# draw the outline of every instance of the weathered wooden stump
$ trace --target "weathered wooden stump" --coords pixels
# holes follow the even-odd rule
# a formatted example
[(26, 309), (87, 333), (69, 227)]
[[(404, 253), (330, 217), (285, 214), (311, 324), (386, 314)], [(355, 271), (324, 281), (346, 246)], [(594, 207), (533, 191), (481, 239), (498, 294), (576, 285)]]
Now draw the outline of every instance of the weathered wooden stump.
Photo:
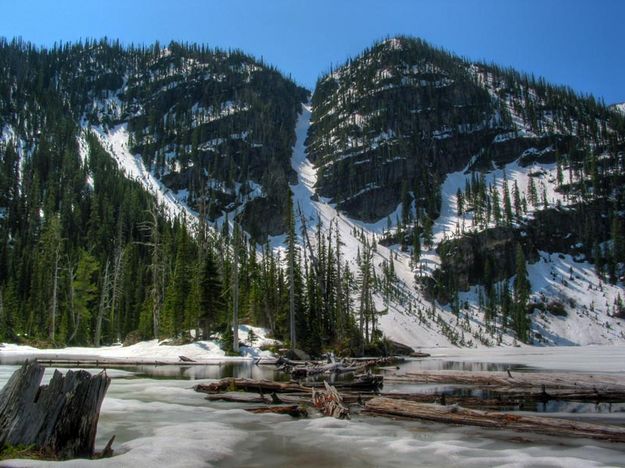
[(324, 381), (325, 391), (320, 391), (312, 390), (312, 404), (326, 416), (330, 416), (339, 419), (349, 419), (349, 409), (343, 404), (343, 400), (341, 396), (335, 388)]
[(94, 376), (85, 371), (69, 371), (64, 375), (56, 369), (49, 384), (40, 386), (45, 368), (35, 361), (26, 363), (14, 373), (0, 393), (0, 447), (10, 445), (19, 445), (32, 446), (38, 450), (59, 458), (93, 457), (100, 407), (111, 381), (104, 371)]

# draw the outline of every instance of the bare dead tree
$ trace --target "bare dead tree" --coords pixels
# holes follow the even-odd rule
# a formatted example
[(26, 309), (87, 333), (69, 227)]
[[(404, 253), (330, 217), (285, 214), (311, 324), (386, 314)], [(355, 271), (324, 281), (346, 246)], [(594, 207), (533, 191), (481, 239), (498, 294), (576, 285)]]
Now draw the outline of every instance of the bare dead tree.
[(150, 240), (146, 242), (140, 242), (138, 243), (147, 246), (151, 249), (151, 263), (149, 267), (152, 278), (152, 282), (149, 291), (152, 303), (153, 336), (158, 339), (160, 331), (160, 315), (164, 294), (165, 275), (162, 248), (162, 243), (158, 223), (158, 207), (153, 203), (147, 211), (151, 219), (139, 224), (139, 229), (147, 234)]

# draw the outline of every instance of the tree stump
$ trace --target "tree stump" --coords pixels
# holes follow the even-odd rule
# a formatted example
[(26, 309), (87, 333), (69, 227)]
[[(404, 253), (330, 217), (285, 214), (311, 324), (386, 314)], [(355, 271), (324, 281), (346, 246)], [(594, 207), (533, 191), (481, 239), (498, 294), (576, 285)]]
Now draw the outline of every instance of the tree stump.
[(343, 403), (342, 397), (335, 388), (324, 381), (325, 391), (320, 391), (312, 390), (312, 401), (314, 406), (321, 411), (324, 415), (333, 417), (339, 419), (349, 419), (349, 410)]
[(64, 375), (56, 369), (48, 385), (40, 385), (45, 368), (35, 361), (26, 363), (14, 373), (0, 393), (0, 446), (13, 445), (33, 446), (39, 450), (59, 458), (93, 457), (100, 407), (111, 381), (104, 371), (94, 376), (85, 371), (69, 371)]

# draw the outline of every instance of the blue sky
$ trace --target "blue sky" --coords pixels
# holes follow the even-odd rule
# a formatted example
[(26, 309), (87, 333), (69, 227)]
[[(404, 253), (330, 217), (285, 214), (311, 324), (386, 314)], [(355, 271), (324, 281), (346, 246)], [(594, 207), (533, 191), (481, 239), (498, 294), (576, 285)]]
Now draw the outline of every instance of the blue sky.
[(579, 91), (604, 98), (607, 104), (625, 101), (625, 1), (617, 0), (422, 0), (221, 0), (112, 0), (100, 1), (78, 0), (1, 0), (0, 34), (8, 38), (19, 36), (38, 45), (51, 45), (55, 42), (100, 37), (118, 38), (125, 43), (150, 43), (157, 39), (165, 44), (172, 40), (199, 42), (224, 48), (239, 48), (271, 63), (303, 85), (312, 88), (318, 76), (329, 68), (358, 53), (377, 39), (396, 34), (415, 35), (471, 59), (484, 59), (543, 76), (552, 82), (569, 85)]

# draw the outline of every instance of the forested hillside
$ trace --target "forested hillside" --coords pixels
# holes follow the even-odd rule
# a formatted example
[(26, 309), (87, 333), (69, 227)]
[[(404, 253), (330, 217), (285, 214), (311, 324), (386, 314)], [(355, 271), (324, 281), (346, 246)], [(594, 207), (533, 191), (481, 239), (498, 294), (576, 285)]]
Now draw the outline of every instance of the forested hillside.
[(231, 349), (233, 324), (245, 322), (266, 327), (275, 338), (317, 354), (328, 349), (353, 354), (391, 351), (384, 335), (413, 346), (612, 343), (624, 341), (625, 201), (625, 115), (591, 97), (497, 65), (471, 62), (416, 39), (401, 37), (381, 41), (320, 78), (312, 95), (269, 65), (239, 51), (224, 51), (193, 44), (126, 46), (108, 40), (61, 44), (47, 50), (19, 41), (0, 40), (0, 340), (56, 345), (97, 345), (154, 338), (182, 341), (214, 337)]
[[(48, 50), (17, 41), (0, 41), (0, 156), (0, 233), (2, 240), (0, 268), (0, 340), (48, 341), (54, 344), (102, 344), (122, 340), (131, 333), (133, 339), (175, 337), (200, 325), (205, 337), (217, 331), (227, 331), (231, 318), (232, 245), (237, 242), (242, 319), (270, 326), (279, 337), (284, 312), (280, 309), (281, 280), (271, 255), (259, 259), (255, 245), (225, 229), (222, 237), (207, 227), (209, 222), (228, 213), (250, 233), (265, 237), (268, 231), (284, 232), (289, 179), (293, 179), (290, 157), (297, 111), (308, 93), (280, 75), (277, 71), (243, 54), (172, 43), (167, 47), (133, 48), (105, 41), (61, 45)], [(133, 154), (131, 162), (117, 158), (111, 140)]]
[[(470, 62), (417, 39), (398, 37), (381, 42), (319, 79), (313, 99), (313, 111), (308, 139), (309, 156), (317, 168), (319, 193), (380, 237), (379, 241), (414, 270), (416, 284), (426, 301), (416, 307), (424, 312), (433, 300), (454, 315), (441, 321), (456, 323), (453, 341), (466, 344), (465, 333), (484, 343), (501, 343), (507, 333), (525, 342), (558, 342), (558, 335), (549, 330), (553, 314), (592, 316), (598, 326), (613, 327), (611, 318), (623, 315), (622, 287), (625, 217), (625, 121), (623, 115), (591, 97), (497, 65)], [(568, 262), (564, 273), (551, 269), (552, 285), (544, 278), (534, 278), (534, 286), (527, 273), (533, 264), (550, 263), (549, 253), (574, 258), (585, 272), (584, 262), (593, 262), (597, 278), (582, 278)], [(569, 290), (574, 286), (587, 289), (594, 298), (587, 304), (580, 304), (579, 294)], [(602, 282), (622, 285), (604, 292)], [(624, 336), (619, 328), (615, 336)]]

